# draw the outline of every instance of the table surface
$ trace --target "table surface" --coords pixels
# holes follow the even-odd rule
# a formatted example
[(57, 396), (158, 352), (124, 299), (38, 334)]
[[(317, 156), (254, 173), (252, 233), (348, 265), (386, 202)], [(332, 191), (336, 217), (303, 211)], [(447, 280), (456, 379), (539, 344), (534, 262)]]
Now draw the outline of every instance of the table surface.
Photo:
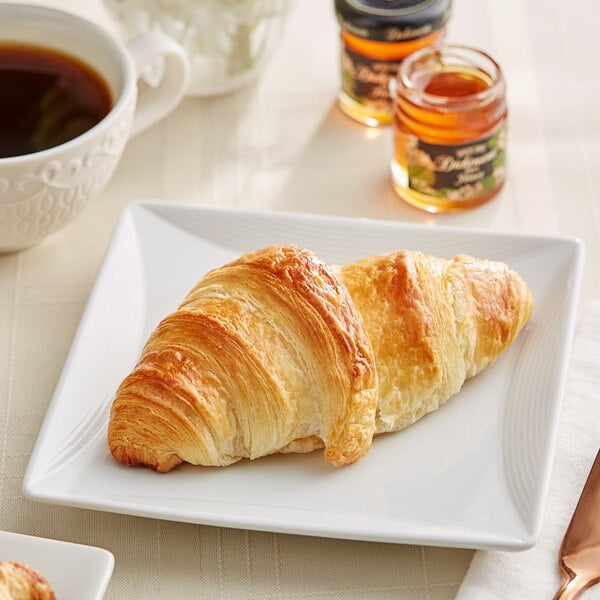
[[(369, 129), (352, 122), (337, 109), (335, 99), (339, 85), (338, 30), (331, 1), (294, 0), (280, 47), (256, 85), (219, 98), (186, 98), (168, 118), (130, 141), (110, 184), (74, 223), (30, 250), (0, 257), (0, 529), (104, 547), (115, 554), (115, 569), (106, 594), (107, 599), (228, 598), (368, 598), (453, 599), (473, 555), (470, 550), (354, 542), (181, 524), (37, 503), (25, 499), (20, 488), (27, 461), (117, 220), (128, 203), (144, 198), (196, 204), (363, 217), (408, 222), (578, 237), (586, 246), (586, 262), (579, 310), (600, 296), (600, 107), (598, 8), (594, 0), (582, 0), (572, 13), (558, 0), (456, 0), (446, 39), (486, 49), (501, 63), (507, 80), (510, 117), (507, 185), (494, 201), (464, 214), (430, 215), (407, 205), (397, 198), (389, 183), (390, 128)], [(113, 27), (101, 4), (94, 1), (48, 0), (41, 2), (80, 13)]]

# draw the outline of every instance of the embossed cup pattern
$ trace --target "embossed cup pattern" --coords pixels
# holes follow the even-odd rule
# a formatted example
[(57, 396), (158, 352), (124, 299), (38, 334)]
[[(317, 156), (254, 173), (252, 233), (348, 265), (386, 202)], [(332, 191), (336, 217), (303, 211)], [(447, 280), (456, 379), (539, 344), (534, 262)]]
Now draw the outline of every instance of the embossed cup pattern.
[[(68, 142), (36, 153), (0, 159), (0, 253), (13, 252), (33, 245), (75, 219), (101, 191), (113, 175), (128, 139), (167, 115), (183, 97), (189, 81), (189, 63), (183, 49), (168, 36), (154, 32), (142, 35), (125, 46), (108, 32), (91, 22), (71, 14), (49, 8), (15, 3), (0, 4), (0, 40), (18, 40), (71, 52), (83, 60), (88, 57), (106, 79), (115, 99), (113, 107), (106, 117), (89, 130)], [(138, 97), (137, 78), (143, 66), (159, 58), (164, 60), (164, 77), (155, 87)]]
[(134, 112), (130, 110), (123, 115), (119, 124), (107, 130), (101, 138), (90, 140), (85, 145), (81, 144), (59, 159), (52, 155), (38, 160), (25, 171), (21, 168), (15, 168), (12, 174), (6, 169), (0, 171), (0, 250), (7, 252), (30, 246), (66, 225), (82, 212), (86, 205), (97, 196), (111, 178), (122, 154), (130, 132)]

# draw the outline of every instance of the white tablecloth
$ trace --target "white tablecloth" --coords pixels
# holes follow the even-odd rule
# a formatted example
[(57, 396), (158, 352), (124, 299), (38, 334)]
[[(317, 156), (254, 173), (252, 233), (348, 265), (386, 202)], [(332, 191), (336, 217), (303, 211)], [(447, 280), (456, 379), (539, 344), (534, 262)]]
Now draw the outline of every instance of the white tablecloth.
[[(98, 200), (77, 221), (31, 250), (0, 257), (0, 529), (103, 547), (114, 553), (116, 564), (106, 597), (112, 600), (193, 598), (304, 599), (377, 598), (447, 600), (455, 597), (473, 556), (473, 551), (344, 541), (197, 526), (40, 504), (25, 499), (20, 488), (27, 461), (117, 219), (130, 201), (148, 198), (211, 205), (311, 212), (577, 237), (585, 241), (587, 257), (579, 308), (583, 316), (600, 297), (600, 107), (598, 8), (593, 0), (566, 5), (559, 0), (456, 0), (447, 39), (487, 49), (503, 66), (509, 87), (510, 121), (508, 184), (497, 199), (481, 208), (461, 215), (428, 215), (404, 204), (392, 192), (388, 174), (391, 145), (390, 129), (368, 130), (345, 118), (334, 105), (339, 82), (337, 26), (331, 1), (295, 0), (283, 41), (257, 85), (231, 95), (210, 99), (186, 98), (173, 115), (130, 141), (114, 178)], [(112, 26), (101, 6), (94, 1), (46, 0)], [(488, 563), (479, 553), (466, 585), (476, 580), (495, 598), (508, 597), (486, 583)], [(581, 463), (592, 460), (599, 442), (598, 426), (577, 456)], [(582, 483), (580, 475), (571, 482), (564, 512)], [(569, 403), (590, 392), (571, 382)], [(585, 415), (569, 413), (574, 428), (583, 427)], [(549, 582), (557, 581), (557, 574), (544, 562)], [(461, 598), (475, 598), (464, 587)]]

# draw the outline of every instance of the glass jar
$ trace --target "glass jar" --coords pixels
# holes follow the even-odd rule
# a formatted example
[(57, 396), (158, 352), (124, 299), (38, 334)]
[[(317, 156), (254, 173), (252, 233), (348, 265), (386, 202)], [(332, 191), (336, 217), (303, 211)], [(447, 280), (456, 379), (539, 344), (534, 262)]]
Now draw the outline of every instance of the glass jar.
[(338, 101), (340, 108), (353, 119), (370, 126), (392, 123), (394, 109), (389, 86), (396, 76), (401, 61), (412, 52), (440, 41), (451, 12), (451, 0), (335, 0), (336, 15), (340, 25), (341, 49), (340, 53), (341, 85)]
[[(232, 91), (255, 81), (264, 66), (273, 53), (283, 33), (290, 0), (104, 0), (105, 5), (118, 24), (126, 40), (146, 31), (159, 30), (173, 38), (183, 47), (190, 61), (191, 74), (188, 94), (196, 96), (212, 96)], [(161, 79), (160, 66), (155, 66), (143, 75), (152, 86), (152, 79)]]
[(466, 210), (485, 203), (498, 194), (505, 180), (506, 129), (507, 113), (504, 78), (500, 67), (494, 59), (479, 50), (461, 46), (441, 46), (419, 50), (404, 61), (399, 71), (396, 83), (396, 109), (393, 123), (394, 151), (391, 167), (393, 185), (399, 196), (411, 204), (430, 212), (446, 212)]

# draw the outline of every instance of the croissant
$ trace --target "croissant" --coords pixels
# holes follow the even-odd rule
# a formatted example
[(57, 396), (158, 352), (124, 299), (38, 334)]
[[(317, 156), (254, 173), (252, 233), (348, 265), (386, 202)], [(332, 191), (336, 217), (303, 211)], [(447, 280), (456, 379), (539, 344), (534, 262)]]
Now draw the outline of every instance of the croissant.
[(57, 600), (55, 595), (46, 579), (37, 571), (24, 563), (16, 562), (0, 562), (0, 600)]
[(368, 453), (374, 434), (400, 430), (445, 403), (467, 380), (489, 365), (512, 343), (533, 312), (533, 297), (524, 281), (504, 264), (465, 256), (443, 259), (410, 250), (375, 256), (342, 266), (330, 266), (308, 250), (288, 244), (260, 249), (210, 272), (194, 286), (177, 310), (163, 319), (147, 340), (138, 363), (117, 389), (109, 417), (108, 444), (114, 459), (126, 465), (143, 465), (164, 473), (183, 462), (208, 466), (224, 466), (245, 458), (253, 459), (273, 453), (305, 452), (324, 447), (324, 458), (335, 466), (349, 465)]

